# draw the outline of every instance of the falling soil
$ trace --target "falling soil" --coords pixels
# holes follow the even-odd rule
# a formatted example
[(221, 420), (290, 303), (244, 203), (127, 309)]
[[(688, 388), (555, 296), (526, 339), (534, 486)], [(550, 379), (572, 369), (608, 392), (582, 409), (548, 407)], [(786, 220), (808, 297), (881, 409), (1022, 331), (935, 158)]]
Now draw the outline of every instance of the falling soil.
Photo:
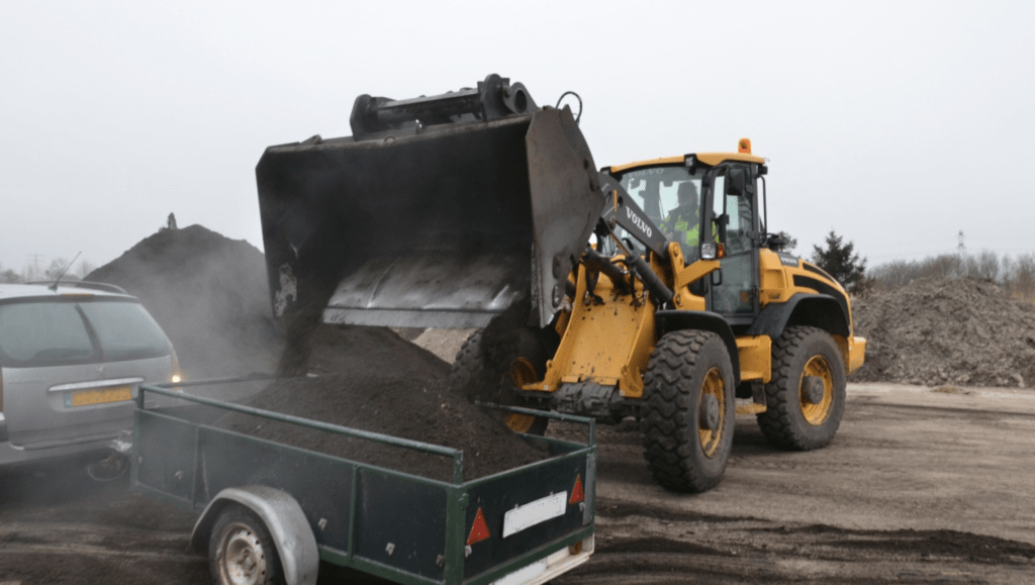
[(1011, 298), (992, 282), (968, 277), (918, 280), (903, 288), (854, 303), (853, 309), (856, 334), (867, 338), (865, 364), (850, 377), (854, 381), (878, 381), (936, 385), (969, 385), (1025, 387), (1035, 384), (1035, 304)]
[[(462, 394), (448, 390), (449, 365), (429, 352), (410, 343), (389, 329), (330, 325), (320, 325), (310, 329), (306, 367), (302, 377), (280, 379), (250, 399), (249, 404), (267, 410), (462, 450), (465, 481), (540, 460), (546, 454), (511, 432), (496, 419), (470, 404)], [(223, 418), (218, 425), (250, 435), (446, 481), (452, 479), (451, 459), (332, 434), (236, 413)]]
[(280, 350), (272, 319), (264, 257), (261, 252), (246, 242), (231, 240), (198, 224), (177, 230), (163, 230), (139, 242), (121, 256), (89, 274), (87, 280), (117, 284), (138, 298), (163, 328), (175, 347), (183, 373), (187, 379), (240, 375), (256, 372), (272, 372)]

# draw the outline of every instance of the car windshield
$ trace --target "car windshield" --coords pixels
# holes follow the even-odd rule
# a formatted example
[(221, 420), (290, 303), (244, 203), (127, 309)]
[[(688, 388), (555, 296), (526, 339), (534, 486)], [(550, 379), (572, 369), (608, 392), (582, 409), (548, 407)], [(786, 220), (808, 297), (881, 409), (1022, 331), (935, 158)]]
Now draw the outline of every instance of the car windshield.
[(160, 328), (142, 306), (135, 302), (109, 301), (69, 302), (63, 299), (48, 300), (9, 303), (0, 305), (0, 362), (6, 367), (32, 367), (70, 365), (94, 362), (111, 362), (164, 356), (171, 352), (170, 343)]
[[(619, 179), (622, 186), (634, 199), (652, 222), (660, 228), (667, 238), (679, 241), (688, 264), (699, 257), (699, 213), (701, 186), (704, 173), (701, 169), (692, 175), (685, 166), (669, 165), (634, 169), (622, 174)], [(617, 235), (622, 239), (627, 235), (623, 231)]]

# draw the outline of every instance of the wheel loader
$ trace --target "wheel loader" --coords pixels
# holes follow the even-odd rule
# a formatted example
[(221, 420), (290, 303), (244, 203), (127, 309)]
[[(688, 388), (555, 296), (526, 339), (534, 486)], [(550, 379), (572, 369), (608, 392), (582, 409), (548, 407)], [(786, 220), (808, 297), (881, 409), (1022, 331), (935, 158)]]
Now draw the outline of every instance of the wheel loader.
[[(294, 324), (315, 315), (327, 322), (378, 326), (480, 328), (461, 348), (450, 375), (453, 387), (474, 400), (586, 415), (609, 423), (633, 416), (642, 422), (646, 461), (659, 484), (674, 491), (699, 492), (713, 488), (722, 478), (732, 445), (735, 413), (754, 414), (767, 438), (783, 448), (806, 450), (825, 446), (835, 435), (844, 411), (846, 376), (864, 363), (865, 339), (853, 335), (849, 297), (836, 280), (816, 266), (779, 251), (783, 241), (767, 231), (766, 160), (751, 153), (750, 141), (742, 138), (736, 152), (690, 154), (598, 169), (569, 108), (538, 107), (524, 86), (492, 74), (475, 88), (404, 101), (360, 95), (349, 118), (354, 136), (269, 147), (258, 166), (257, 175), (273, 309), (277, 317)], [(544, 433), (546, 417), (511, 413), (505, 423), (518, 433)]]

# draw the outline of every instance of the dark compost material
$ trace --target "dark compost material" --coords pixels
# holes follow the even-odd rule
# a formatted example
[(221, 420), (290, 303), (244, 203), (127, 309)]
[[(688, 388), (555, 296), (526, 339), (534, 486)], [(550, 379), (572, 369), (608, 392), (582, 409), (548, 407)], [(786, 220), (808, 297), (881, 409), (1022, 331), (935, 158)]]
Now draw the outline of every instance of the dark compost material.
[[(306, 418), (463, 450), (465, 479), (473, 479), (543, 459), (545, 453), (509, 431), (497, 418), (468, 403), (464, 395), (448, 390), (449, 366), (432, 354), (408, 342), (390, 330), (381, 328), (322, 325), (309, 328), (306, 375), (278, 380), (249, 400), (251, 406)], [(446, 481), (451, 479), (450, 459), (258, 418), (235, 413), (220, 419), (219, 426), (263, 438)]]

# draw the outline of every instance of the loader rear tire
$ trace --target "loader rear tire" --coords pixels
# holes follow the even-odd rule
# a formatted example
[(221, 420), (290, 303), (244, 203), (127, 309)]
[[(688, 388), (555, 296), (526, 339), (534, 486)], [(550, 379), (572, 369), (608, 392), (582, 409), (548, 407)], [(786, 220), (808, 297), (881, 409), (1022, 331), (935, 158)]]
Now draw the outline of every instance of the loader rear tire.
[[(481, 347), (482, 332), (474, 332), (462, 345), (451, 368), (450, 381), (451, 390), (464, 393), (468, 400), (531, 408), (537, 407), (516, 395), (516, 389), (525, 384), (536, 382), (544, 375), (546, 364), (546, 351), (533, 331), (523, 329), (515, 333), (517, 337), (512, 356), (504, 356), (500, 363), (487, 363)], [(503, 417), (504, 424), (514, 432), (541, 436), (545, 434), (548, 423), (548, 418), (509, 413)]]
[(718, 484), (724, 472), (732, 447), (735, 407), (733, 370), (726, 345), (716, 333), (696, 330), (682, 330), (668, 333), (662, 336), (653, 352), (644, 376), (644, 390), (641, 416), (644, 435), (645, 456), (652, 474), (664, 488), (678, 492), (704, 492)]
[(846, 376), (844, 364), (839, 348), (829, 333), (816, 327), (789, 326), (773, 344), (772, 379), (765, 386), (767, 409), (765, 413), (756, 415), (760, 427), (767, 439), (781, 448), (792, 450), (812, 450), (826, 446), (837, 432), (844, 410), (846, 398)]

